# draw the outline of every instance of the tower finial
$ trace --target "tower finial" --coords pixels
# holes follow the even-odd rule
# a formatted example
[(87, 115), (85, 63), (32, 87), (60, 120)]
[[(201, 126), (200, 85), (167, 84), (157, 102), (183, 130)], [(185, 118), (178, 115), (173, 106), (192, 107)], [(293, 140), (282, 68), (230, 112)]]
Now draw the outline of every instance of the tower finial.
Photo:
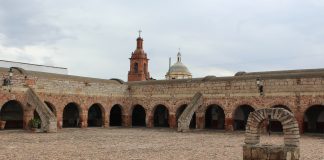
[(181, 56), (180, 49), (179, 47), (179, 51), (177, 55), (177, 62), (181, 62)]
[(142, 30), (141, 29), (137, 32), (139, 32), (139, 37), (141, 37), (141, 34)]

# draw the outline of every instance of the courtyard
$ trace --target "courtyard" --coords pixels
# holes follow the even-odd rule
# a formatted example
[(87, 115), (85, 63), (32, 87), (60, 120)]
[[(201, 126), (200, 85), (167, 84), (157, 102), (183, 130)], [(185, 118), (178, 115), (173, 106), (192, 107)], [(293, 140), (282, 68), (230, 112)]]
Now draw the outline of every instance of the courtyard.
[[(156, 128), (152, 129), (148, 128), (115, 128), (113, 127), (108, 129), (104, 128), (88, 128), (84, 129), (74, 128), (62, 129), (55, 133), (33, 133), (23, 130), (10, 130), (0, 131), (0, 159), (95, 159), (130, 159), (134, 160), (147, 159), (198, 159), (229, 160), (238, 160), (242, 159), (242, 146), (244, 139), (244, 132), (223, 132), (211, 130), (197, 130), (185, 133), (179, 133), (172, 129)], [(320, 160), (324, 160), (324, 135), (302, 135), (301, 140), (301, 159)], [(261, 142), (266, 143), (281, 144), (283, 140), (283, 135), (276, 134), (269, 136), (265, 134), (261, 136)]]

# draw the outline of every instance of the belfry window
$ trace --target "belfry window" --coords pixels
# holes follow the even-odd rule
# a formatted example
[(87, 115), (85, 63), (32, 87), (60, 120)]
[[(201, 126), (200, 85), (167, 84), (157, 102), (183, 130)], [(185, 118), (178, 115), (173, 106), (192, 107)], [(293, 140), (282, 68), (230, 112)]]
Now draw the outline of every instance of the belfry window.
[(134, 72), (137, 73), (138, 73), (138, 63), (135, 63), (134, 66)]
[(147, 73), (147, 66), (145, 62), (144, 65), (144, 73)]

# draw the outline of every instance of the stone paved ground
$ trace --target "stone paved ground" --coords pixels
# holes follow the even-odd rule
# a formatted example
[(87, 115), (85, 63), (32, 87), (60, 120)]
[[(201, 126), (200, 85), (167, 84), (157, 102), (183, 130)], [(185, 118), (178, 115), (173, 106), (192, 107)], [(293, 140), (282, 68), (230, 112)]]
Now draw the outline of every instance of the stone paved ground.
[[(201, 159), (205, 160), (209, 159), (218, 160), (240, 160), (242, 153), (242, 146), (244, 138), (244, 133), (229, 133), (210, 131), (196, 131), (188, 133), (178, 133), (174, 130), (168, 129), (127, 128), (112, 128), (108, 129), (96, 128), (89, 128), (87, 129), (63, 129), (56, 133), (51, 133), (47, 134), (41, 133), (32, 133), (25, 131), (0, 131), (0, 159), (87, 159), (112, 159), (116, 160), (123, 159), (130, 159), (134, 160), (147, 159)], [(301, 141), (301, 149), (302, 159), (317, 160), (324, 160), (324, 135), (320, 136), (302, 136)], [(281, 143), (282, 137), (278, 135), (272, 135), (270, 139), (267, 135), (262, 135), (261, 140), (265, 143), (273, 142), (274, 143)]]

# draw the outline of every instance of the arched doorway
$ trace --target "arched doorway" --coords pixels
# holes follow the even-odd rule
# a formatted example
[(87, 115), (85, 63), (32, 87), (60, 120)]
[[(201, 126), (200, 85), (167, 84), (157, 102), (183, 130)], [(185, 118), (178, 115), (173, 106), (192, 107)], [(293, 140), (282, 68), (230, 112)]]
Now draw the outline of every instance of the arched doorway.
[(4, 129), (22, 129), (23, 127), (23, 109), (22, 105), (18, 101), (12, 100), (10, 100), (3, 105), (0, 112), (1, 121), (5, 121), (5, 125)]
[(225, 116), (224, 111), (220, 106), (216, 105), (209, 105), (205, 113), (205, 128), (212, 129), (224, 129), (225, 120)]
[[(283, 132), (283, 128), (281, 122), (277, 120), (271, 120), (270, 123), (270, 131), (273, 132)], [(271, 108), (281, 108), (285, 109), (290, 112), (292, 112), (287, 106), (283, 105), (276, 105)]]
[[(181, 115), (184, 111), (188, 105), (186, 104), (181, 105), (179, 108), (178, 108), (176, 112), (177, 125), (178, 127), (178, 119), (179, 119)], [(194, 113), (190, 122), (189, 128), (191, 129), (195, 129), (196, 127), (196, 113)]]
[[(34, 117), (33, 115), (33, 118), (38, 120), (42, 123), (41, 119), (37, 111), (36, 112), (36, 108), (33, 113)], [(41, 124), (36, 127), (35, 125), (36, 128), (41, 128)], [(29, 121), (29, 125), (32, 125), (30, 123)]]
[(154, 113), (154, 127), (169, 127), (168, 120), (169, 115), (168, 110), (164, 105), (159, 105), (157, 106), (156, 107)]
[(248, 105), (242, 105), (238, 107), (237, 107), (234, 113), (234, 122), (233, 126), (234, 130), (245, 130), (246, 125), (249, 114), (254, 111), (254, 108)]
[(122, 124), (122, 110), (120, 105), (117, 104), (113, 106), (110, 112), (110, 126), (121, 126)]
[(177, 109), (176, 114), (177, 126), (178, 124), (178, 120), (181, 115), (186, 108), (187, 106), (187, 104), (183, 104), (185, 105), (182, 105)]
[(63, 113), (63, 128), (67, 128), (80, 127), (80, 112), (81, 112), (78, 105), (74, 103), (69, 103), (69, 104), (65, 106)]
[(310, 107), (309, 107), (304, 114), (304, 132), (309, 133), (324, 133), (324, 105), (315, 105)]
[(103, 117), (102, 106), (99, 105), (101, 104), (94, 104), (89, 108), (88, 113), (88, 127), (101, 127), (103, 123)]
[(192, 129), (196, 129), (196, 113), (194, 113), (190, 122), (189, 128)]
[(146, 113), (144, 108), (140, 105), (135, 105), (137, 106), (134, 106), (132, 113), (132, 126), (146, 126), (145, 120), (146, 116)]
[(48, 108), (52, 111), (52, 112), (56, 117), (56, 111), (55, 106), (51, 103), (47, 101), (44, 101), (44, 102)]

